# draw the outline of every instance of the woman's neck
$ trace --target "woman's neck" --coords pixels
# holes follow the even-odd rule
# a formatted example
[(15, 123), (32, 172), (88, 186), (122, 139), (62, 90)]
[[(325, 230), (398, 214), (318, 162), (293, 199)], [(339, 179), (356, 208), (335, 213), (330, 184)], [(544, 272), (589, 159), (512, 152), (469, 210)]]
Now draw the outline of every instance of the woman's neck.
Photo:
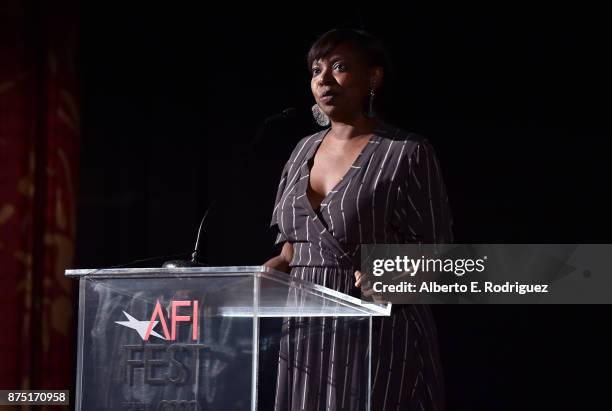
[(376, 120), (361, 115), (350, 121), (331, 121), (331, 132), (336, 139), (341, 140), (349, 140), (353, 138), (358, 137), (372, 133), (377, 124)]

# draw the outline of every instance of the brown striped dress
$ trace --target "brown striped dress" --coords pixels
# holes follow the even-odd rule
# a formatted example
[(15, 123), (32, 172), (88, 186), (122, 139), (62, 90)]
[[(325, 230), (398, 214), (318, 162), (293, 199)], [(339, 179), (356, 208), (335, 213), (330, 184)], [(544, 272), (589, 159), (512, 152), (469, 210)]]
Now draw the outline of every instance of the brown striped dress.
[[(452, 243), (452, 218), (440, 167), (433, 148), (425, 138), (382, 123), (344, 177), (322, 201), (319, 209), (313, 210), (307, 195), (310, 171), (315, 154), (328, 129), (303, 138), (294, 149), (282, 172), (270, 227), (277, 231), (276, 246), (288, 241), (293, 244), (294, 255), (290, 265), (290, 275), (359, 297), (359, 291), (354, 285), (354, 271), (360, 267), (359, 245), (363, 244), (400, 243)], [(279, 356), (275, 411), (318, 410), (365, 410), (367, 387), (363, 383), (367, 371), (364, 348), (367, 331), (363, 321), (329, 318), (285, 318)], [(371, 376), (371, 410), (444, 410), (444, 384), (438, 354), (436, 330), (429, 307), (422, 305), (394, 305), (391, 317), (376, 317), (373, 324)]]

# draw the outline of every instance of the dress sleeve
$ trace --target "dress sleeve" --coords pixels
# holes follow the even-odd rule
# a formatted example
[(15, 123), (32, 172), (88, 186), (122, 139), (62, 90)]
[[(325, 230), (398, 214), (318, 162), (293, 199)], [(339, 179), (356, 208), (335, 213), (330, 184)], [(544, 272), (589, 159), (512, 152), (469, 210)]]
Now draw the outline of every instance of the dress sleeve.
[(280, 231), (279, 222), (280, 203), (286, 187), (288, 175), (289, 160), (285, 165), (282, 172), (274, 204), (270, 226), (273, 231), (276, 235), (276, 238), (274, 244), (275, 248), (287, 241), (287, 237)]
[(438, 159), (434, 149), (427, 139), (422, 138), (418, 143), (408, 158), (407, 170), (398, 188), (398, 214), (400, 218), (400, 229), (406, 234), (406, 242), (412, 243), (416, 242), (434, 244), (453, 243), (453, 221), (446, 189)]

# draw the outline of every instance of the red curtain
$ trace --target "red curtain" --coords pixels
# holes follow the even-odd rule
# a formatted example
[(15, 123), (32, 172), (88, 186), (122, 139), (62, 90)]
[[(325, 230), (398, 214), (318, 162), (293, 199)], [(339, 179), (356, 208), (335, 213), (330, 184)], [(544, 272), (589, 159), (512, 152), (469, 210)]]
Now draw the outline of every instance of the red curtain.
[(74, 288), (74, 283), (64, 278), (64, 270), (73, 264), (76, 232), (76, 207), (79, 142), (79, 111), (77, 85), (77, 33), (78, 11), (74, 1), (30, 1), (4, 0), (0, 8), (0, 302), (2, 324), (0, 338), (0, 389), (69, 389), (73, 384)]

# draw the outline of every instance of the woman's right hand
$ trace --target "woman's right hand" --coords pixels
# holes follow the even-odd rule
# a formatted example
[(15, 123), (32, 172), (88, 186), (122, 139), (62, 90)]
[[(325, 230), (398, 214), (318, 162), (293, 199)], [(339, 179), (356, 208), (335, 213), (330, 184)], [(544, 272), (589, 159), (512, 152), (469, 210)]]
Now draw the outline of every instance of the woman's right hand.
[(293, 244), (288, 241), (284, 243), (280, 254), (270, 259), (263, 264), (264, 266), (280, 271), (288, 273), (289, 271), (289, 265), (293, 257)]

